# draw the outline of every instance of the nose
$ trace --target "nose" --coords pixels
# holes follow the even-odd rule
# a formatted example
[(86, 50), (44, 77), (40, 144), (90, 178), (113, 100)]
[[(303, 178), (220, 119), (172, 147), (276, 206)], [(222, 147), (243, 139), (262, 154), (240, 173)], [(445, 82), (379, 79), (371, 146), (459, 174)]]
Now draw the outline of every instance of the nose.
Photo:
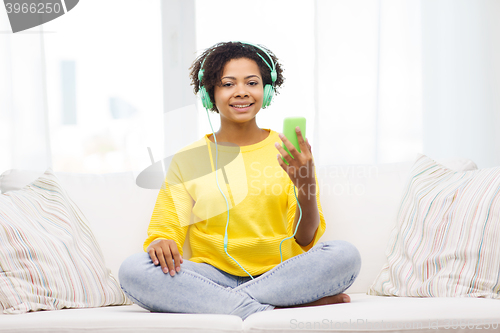
[(248, 92), (246, 89), (246, 85), (244, 84), (237, 84), (236, 87), (234, 94), (234, 97), (248, 97)]

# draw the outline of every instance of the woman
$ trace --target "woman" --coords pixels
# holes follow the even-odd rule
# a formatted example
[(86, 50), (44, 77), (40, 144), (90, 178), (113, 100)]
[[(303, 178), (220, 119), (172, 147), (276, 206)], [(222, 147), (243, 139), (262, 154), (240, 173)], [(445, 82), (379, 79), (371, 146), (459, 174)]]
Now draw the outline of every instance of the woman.
[[(173, 159), (156, 203), (144, 247), (146, 253), (135, 254), (126, 259), (120, 268), (119, 277), (123, 291), (138, 305), (153, 312), (212, 313), (237, 315), (244, 319), (256, 312), (286, 307), (325, 305), (350, 301), (349, 296), (343, 293), (354, 281), (360, 269), (360, 256), (356, 248), (343, 240), (317, 243), (326, 226), (319, 199), (319, 191), (310, 145), (297, 126), (300, 154), (285, 137), (270, 129), (259, 128), (255, 119), (261, 108), (269, 105), (273, 95), (283, 83), (282, 68), (274, 54), (263, 47), (241, 42), (219, 43), (208, 49), (192, 63), (190, 75), (195, 93), (201, 92), (204, 107), (220, 115), (221, 125), (217, 133), (205, 135), (202, 139), (180, 150)], [(182, 258), (182, 247), (187, 236), (193, 253), (189, 261)], [(284, 142), (293, 158), (280, 146)]]

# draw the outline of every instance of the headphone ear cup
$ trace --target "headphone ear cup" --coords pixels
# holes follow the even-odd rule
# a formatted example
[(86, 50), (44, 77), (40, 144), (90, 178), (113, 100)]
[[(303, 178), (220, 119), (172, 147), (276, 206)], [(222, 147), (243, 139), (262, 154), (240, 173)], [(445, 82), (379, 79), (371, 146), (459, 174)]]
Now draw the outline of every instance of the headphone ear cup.
[(268, 84), (264, 87), (264, 91), (263, 102), (262, 108), (265, 108), (271, 104), (272, 99), (274, 95), (274, 88), (272, 85)]
[(207, 109), (212, 109), (213, 107), (213, 103), (212, 103), (209, 95), (204, 86), (202, 86), (199, 90), (199, 92), (201, 99), (203, 107)]

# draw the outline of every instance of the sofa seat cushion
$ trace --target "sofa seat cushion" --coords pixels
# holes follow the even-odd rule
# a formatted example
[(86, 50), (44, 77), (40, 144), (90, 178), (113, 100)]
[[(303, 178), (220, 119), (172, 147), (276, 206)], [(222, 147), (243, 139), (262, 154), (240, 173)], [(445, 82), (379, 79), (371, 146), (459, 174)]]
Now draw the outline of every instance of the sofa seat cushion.
[(478, 329), (494, 331), (500, 331), (500, 302), (494, 299), (474, 298), (420, 298), (375, 296), (363, 294), (350, 294), (351, 303), (315, 307), (283, 309), (256, 313), (248, 317), (243, 323), (244, 332), (294, 332), (298, 331), (313, 332), (366, 332), (375, 331), (379, 333), (400, 331), (417, 332), (477, 332)]
[(500, 302), (492, 299), (474, 298), (424, 298), (375, 296), (363, 294), (350, 294), (352, 303), (315, 307), (284, 309), (261, 312), (251, 315), (244, 322), (238, 316), (209, 314), (205, 315), (158, 313), (152, 313), (136, 305), (116, 306), (80, 309), (65, 309), (54, 311), (40, 311), (17, 315), (0, 315), (0, 332), (49, 332), (53, 333), (73, 331), (98, 333), (103, 332), (136, 332), (140, 333), (161, 332), (256, 332), (295, 332), (299, 331), (312, 332), (366, 332), (375, 331), (379, 333), (400, 331), (417, 332), (475, 332), (479, 329), (493, 331), (500, 331)]
[(220, 315), (156, 313), (152, 313), (134, 304), (135, 305), (113, 306), (97, 308), (73, 309), (65, 309), (54, 311), (45, 311), (31, 312), (19, 315), (0, 315), (0, 332), (28, 332), (32, 333), (45, 332), (55, 333), (72, 331), (79, 332), (104, 333), (124, 333), (128, 332), (139, 333), (165, 332), (180, 333), (202, 332), (206, 333), (215, 332), (241, 332), (242, 322), (241, 317), (230, 315)]

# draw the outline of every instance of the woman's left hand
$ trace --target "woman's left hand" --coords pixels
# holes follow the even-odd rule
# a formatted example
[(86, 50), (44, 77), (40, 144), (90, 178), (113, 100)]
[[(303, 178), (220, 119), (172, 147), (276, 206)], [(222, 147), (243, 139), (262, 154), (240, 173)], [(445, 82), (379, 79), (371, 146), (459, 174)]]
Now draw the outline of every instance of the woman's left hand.
[(298, 188), (299, 192), (312, 188), (314, 194), (316, 182), (315, 179), (315, 172), (311, 149), (311, 145), (309, 144), (308, 140), (304, 141), (300, 128), (297, 125), (296, 130), (299, 145), (301, 152), (299, 153), (292, 143), (283, 135), (280, 133), (280, 138), (287, 148), (290, 153), (289, 155), (286, 150), (277, 143), (275, 145), (278, 150), (289, 165), (284, 162), (279, 154), (277, 156), (280, 166), (285, 170), (296, 187)]

